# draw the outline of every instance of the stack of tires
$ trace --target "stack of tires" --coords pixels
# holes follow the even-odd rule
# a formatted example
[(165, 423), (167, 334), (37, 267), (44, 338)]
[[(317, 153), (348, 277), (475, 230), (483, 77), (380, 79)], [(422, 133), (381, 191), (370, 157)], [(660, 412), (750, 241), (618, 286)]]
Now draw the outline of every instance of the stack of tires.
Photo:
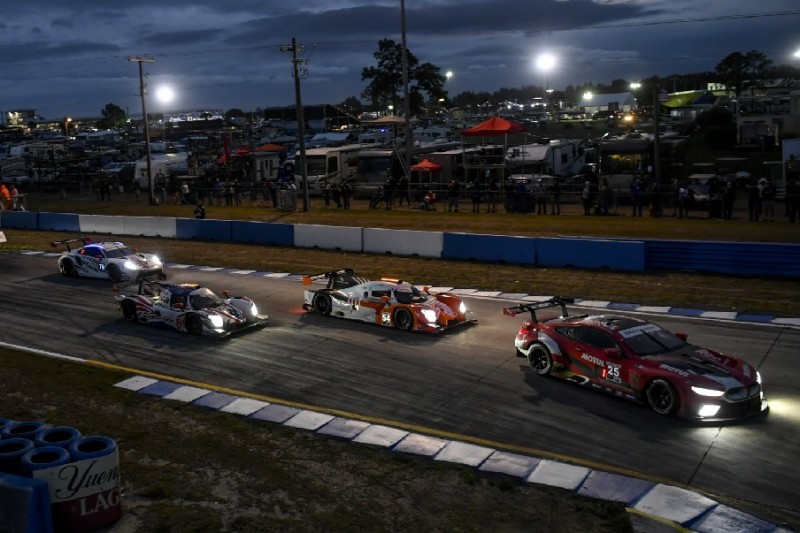
[(52, 531), (76, 533), (89, 531), (112, 524), (120, 518), (122, 510), (119, 483), (119, 461), (117, 444), (112, 439), (102, 436), (82, 436), (77, 429), (67, 426), (50, 426), (38, 421), (15, 421), (0, 417), (0, 523), (20, 524), (21, 529), (14, 528), (10, 531)]

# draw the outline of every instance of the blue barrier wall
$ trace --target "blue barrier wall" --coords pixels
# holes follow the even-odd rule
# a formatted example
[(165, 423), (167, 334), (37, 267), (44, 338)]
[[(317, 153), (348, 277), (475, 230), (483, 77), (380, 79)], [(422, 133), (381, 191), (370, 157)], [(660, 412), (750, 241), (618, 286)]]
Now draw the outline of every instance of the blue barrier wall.
[(533, 265), (536, 261), (537, 238), (460, 233), (444, 233), (442, 257), (446, 259), (473, 260), (489, 262), (496, 262), (500, 261), (512, 264)]
[(617, 270), (644, 271), (645, 267), (645, 242), (638, 241), (569, 238), (539, 238), (537, 242), (537, 266), (572, 266), (582, 268), (605, 268)]
[[(362, 234), (376, 236), (370, 241), (365, 238), (360, 251), (383, 253), (388, 245), (379, 239), (393, 239), (408, 235), (410, 239), (403, 240), (402, 254), (493, 262), (503, 261), (512, 264), (547, 266), (572, 266), (582, 268), (602, 268), (631, 271), (642, 271), (646, 269), (685, 270), (747, 276), (776, 276), (800, 278), (800, 244), (678, 241), (674, 240), (655, 240), (641, 241), (571, 237), (521, 237), (501, 235), (478, 235), (462, 233), (416, 232), (362, 228)], [(180, 239), (225, 242), (243, 242), (266, 245), (295, 246), (295, 225), (251, 221), (203, 220), (178, 218), (176, 222), (175, 237)], [(0, 227), (70, 232), (81, 232), (80, 217), (75, 214), (26, 212), (1, 212)]]
[(0, 227), (20, 229), (38, 229), (38, 213), (34, 212), (14, 211), (0, 211)]
[(289, 247), (294, 246), (294, 226), (289, 224), (280, 224), (264, 222), (250, 221), (231, 221), (231, 238), (233, 242), (281, 246), (285, 246)]
[(176, 219), (176, 238), (181, 239), (209, 241), (230, 242), (232, 239), (232, 226), (231, 221), (225, 220), (199, 219)]
[(41, 212), (39, 215), (39, 230), (52, 231), (59, 231), (80, 232), (80, 216), (76, 214), (49, 213)]
[(744, 243), (653, 240), (646, 243), (647, 268), (671, 270), (689, 270), (750, 276), (758, 276), (769, 275), (791, 277), (795, 278), (800, 277), (800, 245), (773, 243)]

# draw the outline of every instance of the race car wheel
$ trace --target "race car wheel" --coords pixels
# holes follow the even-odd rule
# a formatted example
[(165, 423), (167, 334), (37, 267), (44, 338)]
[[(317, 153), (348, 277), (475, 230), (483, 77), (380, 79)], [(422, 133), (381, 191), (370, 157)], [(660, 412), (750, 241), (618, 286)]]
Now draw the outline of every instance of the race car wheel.
[(75, 266), (72, 261), (67, 259), (61, 263), (61, 271), (63, 275), (70, 276), (77, 276), (77, 270)]
[(324, 316), (328, 316), (332, 311), (332, 303), (330, 295), (322, 293), (316, 295), (313, 301), (314, 310), (318, 313)]
[(135, 302), (128, 300), (124, 300), (121, 305), (123, 316), (126, 320), (137, 323), (138, 319)]
[(396, 327), (401, 330), (406, 331), (410, 331), (413, 327), (414, 322), (411, 313), (406, 309), (400, 308), (395, 311), (394, 316), (394, 322)]
[(527, 358), (530, 368), (539, 375), (545, 376), (550, 374), (553, 368), (553, 360), (550, 351), (543, 344), (534, 344), (530, 349)]
[(122, 279), (122, 273), (118, 265), (112, 264), (107, 267), (106, 270), (111, 281), (117, 282)]
[(203, 328), (202, 319), (198, 316), (192, 315), (186, 318), (186, 328), (188, 332), (192, 335), (197, 336), (201, 336), (203, 332)]
[(674, 386), (668, 381), (664, 379), (659, 378), (654, 380), (646, 389), (646, 396), (647, 402), (656, 413), (663, 415), (672, 415), (677, 411), (680, 405), (680, 400), (677, 392)]

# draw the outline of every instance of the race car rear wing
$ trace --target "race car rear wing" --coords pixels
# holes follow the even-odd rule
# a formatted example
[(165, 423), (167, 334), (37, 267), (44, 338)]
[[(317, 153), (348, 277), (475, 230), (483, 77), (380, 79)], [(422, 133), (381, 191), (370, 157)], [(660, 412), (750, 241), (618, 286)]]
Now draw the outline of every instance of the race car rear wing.
[(303, 276), (303, 286), (307, 286), (318, 280), (324, 279), (328, 279), (327, 286), (328, 289), (339, 289), (351, 287), (369, 281), (368, 279), (355, 276), (352, 267), (338, 270), (312, 276)]
[(78, 238), (75, 238), (57, 241), (51, 242), (51, 247), (56, 248), (61, 245), (65, 245), (68, 252), (71, 251), (70, 243), (79, 242), (84, 246), (85, 246), (93, 241), (90, 237), (82, 237)]
[(574, 299), (568, 298), (555, 297), (545, 301), (522, 304), (518, 306), (503, 308), (503, 314), (509, 316), (515, 316), (521, 313), (530, 312), (532, 322), (538, 322), (537, 311), (544, 309), (556, 307), (561, 307), (561, 318), (565, 318), (570, 316), (566, 306), (574, 303)]

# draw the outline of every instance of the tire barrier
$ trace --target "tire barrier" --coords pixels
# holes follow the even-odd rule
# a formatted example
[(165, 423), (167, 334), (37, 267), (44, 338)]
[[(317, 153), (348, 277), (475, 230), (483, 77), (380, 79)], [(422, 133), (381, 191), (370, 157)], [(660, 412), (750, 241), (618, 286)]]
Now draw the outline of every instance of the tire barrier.
[(43, 422), (34, 421), (9, 422), (0, 432), (0, 436), (4, 439), (18, 437), (33, 440), (38, 433), (40, 433), (46, 429)]
[[(48, 427), (44, 422), (16, 422), (7, 418), (0, 418), (0, 531), (82, 533), (111, 525), (121, 517), (122, 511), (120, 491), (119, 460), (118, 446), (114, 440), (104, 436), (82, 436), (77, 429), (67, 426)], [(12, 529), (3, 529), (6, 524), (15, 524)]]
[(66, 448), (55, 446), (44, 446), (40, 447), (35, 447), (20, 457), (20, 470), (23, 476), (34, 478), (34, 471), (60, 466), (71, 462), (71, 456)]
[(68, 449), (70, 445), (82, 436), (80, 432), (74, 428), (66, 426), (58, 426), (46, 429), (35, 436), (34, 442), (37, 447), (50, 446), (55, 446)]
[(115, 440), (102, 436), (79, 437), (68, 448), (71, 462), (58, 466), (33, 471), (34, 478), (45, 480), (49, 486), (54, 523), (57, 530), (73, 533), (85, 532), (112, 524), (121, 517), (122, 511), (119, 482), (119, 463), (118, 448)]
[(5, 437), (0, 442), (0, 472), (17, 475), (21, 475), (21, 469), (20, 465), (22, 456), (28, 452), (34, 449), (34, 442), (28, 439), (19, 437), (13, 437), (9, 438)]

